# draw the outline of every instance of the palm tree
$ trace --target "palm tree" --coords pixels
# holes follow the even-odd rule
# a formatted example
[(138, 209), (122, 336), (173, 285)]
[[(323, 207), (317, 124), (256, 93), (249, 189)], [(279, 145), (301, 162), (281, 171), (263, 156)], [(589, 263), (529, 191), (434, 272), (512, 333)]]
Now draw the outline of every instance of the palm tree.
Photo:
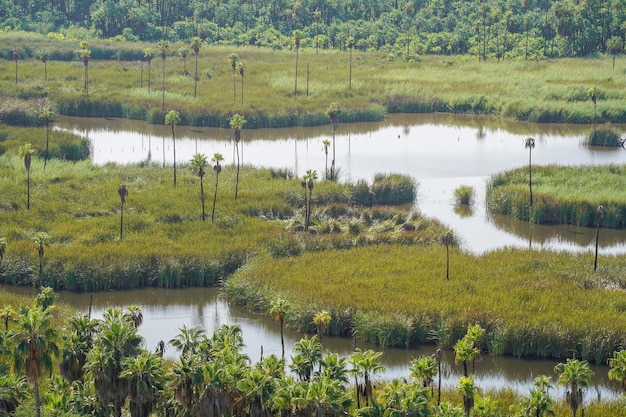
[(246, 63), (247, 62), (242, 60), (237, 63), (237, 65), (238, 71), (241, 77), (241, 105), (243, 108), (244, 102), (244, 78)]
[(591, 100), (593, 103), (594, 108), (593, 117), (593, 136), (592, 143), (594, 143), (595, 145), (596, 135), (596, 107), (597, 103), (598, 95), (599, 92), (597, 88), (593, 87), (591, 87), (588, 91), (588, 95)]
[(0, 263), (2, 263), (5, 254), (7, 243), (6, 238), (2, 236), (0, 236)]
[(471, 377), (461, 376), (458, 384), (458, 388), (460, 392), (463, 396), (463, 403), (465, 412), (467, 417), (471, 417), (470, 416), (471, 411), (474, 406), (475, 398), (475, 392), (478, 390), (474, 382), (474, 376), (472, 375)]
[(53, 362), (53, 357), (58, 355), (58, 348), (56, 344), (56, 331), (52, 326), (52, 318), (50, 309), (43, 309), (38, 307), (34, 307), (29, 309), (23, 309), (20, 314), (18, 328), (14, 336), (15, 344), (14, 356), (15, 368), (18, 370), (24, 369), (28, 382), (34, 386), (35, 404), (37, 417), (41, 416), (41, 403), (39, 389), (39, 380), (46, 370), (51, 370)]
[(177, 402), (181, 404), (187, 412), (184, 416), (189, 416), (200, 398), (200, 391), (204, 381), (202, 365), (199, 356), (195, 355), (188, 356), (181, 355), (178, 362), (174, 365), (173, 374), (173, 378), (171, 385), (174, 391), (174, 396)]
[(89, 318), (87, 315), (76, 315), (70, 317), (66, 325), (66, 330), (64, 333), (63, 342), (64, 348), (61, 361), (59, 365), (60, 374), (69, 382), (82, 381), (84, 374), (87, 355), (93, 346), (93, 335), (97, 326), (98, 322)]
[(454, 239), (452, 233), (448, 230), (440, 239), (442, 244), (445, 245), (446, 249), (446, 280), (449, 280), (449, 274), (450, 264), (449, 259), (450, 261), (449, 252), (449, 246), (453, 244), (454, 244)]
[(131, 305), (127, 307), (127, 313), (125, 313), (126, 317), (132, 322), (136, 329), (137, 328), (143, 323), (143, 314), (140, 307), (137, 305)]
[(188, 55), (188, 51), (186, 47), (180, 47), (178, 51), (179, 54), (183, 60), (184, 64), (184, 69), (183, 74), (187, 76), (187, 72), (186, 61)]
[(46, 83), (48, 80), (47, 61), (48, 61), (50, 57), (50, 52), (46, 49), (39, 51), (38, 58), (44, 65), (45, 79)]
[(455, 362), (463, 362), (464, 376), (468, 378), (468, 362), (473, 361), (481, 351), (474, 346), (474, 342), (468, 337), (463, 337), (456, 342), (454, 346), (455, 356)]
[(45, 172), (47, 161), (49, 157), (49, 124), (53, 121), (55, 117), (55, 113), (49, 107), (45, 107), (40, 110), (39, 118), (45, 122), (46, 130), (46, 150), (44, 160), (44, 172)]
[(297, 355), (292, 358), (292, 362), (291, 366), (302, 381), (310, 381), (312, 377), (315, 366), (321, 362), (322, 358), (322, 347), (315, 334), (310, 338), (304, 338), (294, 344), (293, 352)]
[(576, 417), (577, 411), (583, 404), (583, 388), (587, 388), (593, 373), (589, 367), (587, 361), (581, 361), (574, 359), (567, 359), (566, 363), (560, 363), (555, 366), (554, 370), (559, 375), (558, 384), (568, 387), (566, 394), (566, 402), (572, 411), (573, 417)]
[(148, 91), (150, 94), (151, 84), (151, 60), (153, 59), (154, 55), (152, 48), (146, 48), (144, 51), (144, 57), (148, 63)]
[(426, 388), (429, 387), (431, 390), (431, 397), (434, 393), (433, 384), (435, 375), (438, 375), (438, 364), (436, 358), (433, 356), (421, 356), (411, 361), (409, 369), (411, 377), (421, 379), (422, 386)]
[(339, 123), (339, 117), (342, 111), (340, 107), (335, 103), (331, 103), (326, 111), (326, 115), (328, 116), (331, 123), (332, 128), (333, 150), (333, 155), (331, 165), (330, 180), (336, 180), (335, 175), (335, 159), (336, 155), (335, 148), (335, 136)]
[(299, 50), (301, 41), (304, 37), (304, 33), (300, 30), (295, 30), (293, 33), (295, 47), (296, 51), (295, 72), (295, 81), (294, 96), (297, 96), (298, 68), (299, 52)]
[(125, 358), (122, 363), (123, 370), (120, 373), (120, 378), (126, 378), (130, 380), (130, 388), (129, 393), (130, 401), (129, 408), (131, 417), (149, 417), (154, 410), (165, 388), (166, 377), (165, 374), (165, 361), (158, 354), (142, 351), (138, 356)]
[(174, 187), (176, 187), (176, 178), (177, 180), (176, 173), (176, 151), (175, 130), (175, 126), (180, 123), (181, 120), (179, 112), (175, 110), (170, 110), (167, 114), (165, 118), (165, 124), (171, 126), (173, 141), (173, 161), (174, 183)]
[[(369, 402), (372, 398), (372, 387), (371, 376), (376, 373), (384, 371), (385, 367), (380, 364), (380, 357), (383, 353), (371, 350), (363, 351), (358, 348), (350, 356), (350, 360), (353, 365), (353, 369), (352, 371), (355, 375), (355, 380), (358, 374), (363, 376), (364, 383), (363, 390), (363, 394), (366, 401), (366, 405), (369, 405)], [(357, 393), (357, 402), (359, 402), (358, 395)], [(356, 385), (358, 391), (358, 382)]]
[(615, 60), (617, 55), (621, 53), (624, 49), (624, 43), (621, 38), (622, 37), (617, 36), (613, 36), (607, 40), (606, 45), (607, 52), (612, 55), (612, 68), (615, 69)]
[(162, 61), (162, 111), (164, 111), (165, 105), (164, 107), (165, 87), (165, 62), (169, 48), (169, 43), (164, 40), (158, 42), (158, 47)]
[(85, 41), (81, 41), (79, 45), (81, 49), (78, 52), (79, 58), (83, 61), (84, 65), (84, 91), (88, 96), (88, 64), (91, 57), (91, 51), (89, 48), (89, 44)]
[(30, 397), (28, 382), (26, 376), (20, 376), (10, 373), (0, 376), (0, 412), (5, 412), (7, 413), (2, 415), (12, 415), (21, 402)]
[(328, 163), (328, 149), (330, 145), (330, 141), (328, 139), (324, 139), (322, 143), (323, 143), (325, 155), (325, 179), (331, 179), (329, 178)]
[(176, 350), (181, 352), (181, 356), (188, 358), (196, 354), (200, 348), (200, 344), (206, 336), (204, 330), (199, 327), (192, 327), (188, 328), (184, 323), (183, 327), (179, 328), (179, 333), (174, 338), (169, 341), (169, 344), (176, 348)]
[(194, 87), (194, 98), (198, 97), (197, 96), (197, 92), (198, 70), (198, 56), (200, 49), (202, 45), (202, 41), (201, 38), (196, 36), (191, 39), (191, 44), (190, 46), (193, 51), (195, 55), (195, 64)]
[(314, 315), (313, 319), (313, 323), (316, 327), (317, 335), (319, 339), (321, 345), (323, 335), (327, 327), (330, 323), (332, 318), (329, 312), (325, 310), (321, 310)]
[(31, 164), (32, 156), (35, 152), (35, 150), (31, 148), (31, 143), (27, 143), (19, 148), (18, 151), (19, 158), (23, 158), (25, 167), (27, 171), (27, 209), (30, 210), (30, 180)]
[(49, 246), (50, 238), (48, 234), (44, 232), (38, 232), (33, 239), (34, 243), (38, 246), (39, 266), (39, 277), (40, 283), (43, 278), (43, 268), (44, 254), (45, 250), (44, 247)]
[(349, 49), (350, 53), (349, 74), (349, 88), (351, 91), (352, 87), (352, 57), (353, 49), (355, 44), (355, 40), (354, 37), (350, 36), (346, 38), (346, 44)]
[(228, 59), (231, 65), (233, 77), (233, 102), (235, 105), (236, 101), (236, 76), (237, 64), (239, 60), (239, 56), (237, 54), (233, 53), (228, 56)]
[(121, 203), (120, 218), (120, 242), (122, 241), (123, 233), (123, 216), (124, 206), (126, 199), (128, 195), (128, 191), (125, 184), (121, 184), (118, 189), (118, 194), (120, 198)]
[[(301, 184), (304, 189), (305, 193), (305, 223), (304, 230), (308, 231), (310, 223), (311, 210), (311, 206), (312, 192), (314, 188), (314, 182), (317, 178), (317, 171), (309, 169), (303, 177)], [(308, 199), (306, 193), (308, 188), (308, 192), (309, 190)]]
[(244, 117), (238, 114), (234, 114), (230, 119), (230, 126), (233, 130), (236, 150), (237, 160), (236, 185), (235, 195), (235, 199), (237, 199), (238, 193), (238, 185), (239, 181), (240, 165), (239, 144), (241, 137), (241, 130), (247, 121)]
[(608, 374), (609, 379), (613, 380), (620, 381), (625, 392), (626, 392), (626, 350), (618, 351), (613, 351), (613, 357), (608, 359), (608, 364), (610, 368)]
[(205, 221), (205, 202), (203, 186), (203, 178), (206, 172), (206, 168), (209, 166), (207, 157), (203, 154), (195, 154), (190, 161), (190, 165), (193, 171), (199, 176), (200, 180), (201, 201), (202, 207), (202, 220)]
[[(524, 140), (525, 148), (529, 149), (529, 184), (530, 200), (530, 204), (531, 208), (533, 205), (532, 182), (532, 150), (535, 146), (535, 139), (531, 137), (529, 137)], [(529, 216), (530, 218), (530, 213)]]
[(221, 162), (225, 160), (224, 159), (221, 153), (215, 153), (211, 160), (213, 164), (213, 169), (216, 174), (216, 178), (214, 196), (212, 210), (212, 222), (214, 222), (215, 213), (215, 209), (217, 198), (218, 189), (219, 181), (219, 175), (222, 170)]
[(15, 84), (19, 83), (18, 82), (18, 61), (21, 56), (21, 52), (20, 49), (16, 48), (11, 50), (12, 59), (15, 61)]
[(282, 358), (284, 358), (284, 354), (285, 350), (284, 345), (284, 329), (285, 319), (289, 312), (290, 308), (290, 304), (287, 300), (280, 298), (276, 298), (278, 299), (272, 300), (270, 308), (268, 312), (280, 325), (281, 344), (282, 350)]
[(599, 233), (602, 222), (604, 215), (604, 208), (601, 204), (597, 209), (598, 219), (596, 232), (595, 243), (595, 247), (594, 268), (594, 272), (596, 271), (597, 267), (598, 254), (599, 242)]
[(16, 313), (16, 311), (10, 306), (6, 305), (0, 309), (0, 319), (4, 324), (5, 328), (5, 332), (8, 332), (9, 324), (12, 321), (14, 321), (14, 317)]

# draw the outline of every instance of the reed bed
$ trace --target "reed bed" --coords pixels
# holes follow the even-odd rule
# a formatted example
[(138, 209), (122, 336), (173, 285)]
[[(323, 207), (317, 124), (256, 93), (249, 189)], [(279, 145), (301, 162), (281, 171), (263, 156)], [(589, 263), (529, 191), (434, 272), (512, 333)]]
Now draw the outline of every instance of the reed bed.
[(601, 365), (616, 350), (623, 349), (626, 332), (621, 323), (625, 308), (623, 292), (626, 288), (626, 267), (620, 257), (602, 257), (598, 270), (594, 274), (592, 253), (584, 255), (505, 249), (479, 256), (452, 250), (450, 256), (450, 279), (446, 281), (446, 249), (438, 245), (417, 246), (379, 245), (325, 253), (307, 253), (295, 258), (258, 258), (229, 278), (225, 287), (230, 297), (260, 311), (268, 311), (270, 302), (277, 297), (289, 300), (293, 306), (287, 322), (299, 330), (311, 331), (312, 316), (321, 309), (328, 310), (333, 318), (328, 331), (333, 334), (351, 335), (387, 346), (411, 346), (432, 342), (449, 349), (465, 333), (468, 324), (479, 324), (486, 329), (487, 336), (481, 347), (486, 352), (526, 357), (562, 359), (573, 355)]
[(536, 223), (557, 223), (591, 227), (597, 227), (599, 218), (597, 206), (603, 206), (604, 212), (601, 227), (621, 229), (626, 227), (626, 167), (617, 165), (566, 167), (550, 165), (533, 167), (532, 185), (533, 189), (533, 206), (530, 208), (530, 193), (528, 181), (528, 166), (496, 174), (491, 177), (487, 189), (487, 203), (490, 210)]
[[(469, 56), (421, 56), (414, 63), (390, 59), (384, 53), (353, 51), (352, 82), (349, 77), (349, 51), (327, 50), (316, 52), (315, 48), (300, 48), (297, 92), (295, 86), (295, 51), (260, 48), (204, 45), (199, 52), (197, 94), (194, 98), (195, 55), (191, 52), (187, 59), (187, 74), (177, 51), (186, 44), (172, 43), (165, 62), (165, 104), (162, 103), (161, 82), (163, 63), (157, 53), (149, 66), (142, 57), (145, 47), (157, 48), (155, 44), (101, 41), (94, 40), (91, 45), (92, 57), (89, 63), (89, 95), (83, 91), (85, 66), (76, 56), (77, 42), (43, 37), (0, 34), (0, 38), (8, 48), (18, 47), (24, 51), (24, 59), (18, 60), (18, 84), (15, 83), (15, 61), (0, 59), (0, 96), (29, 99), (44, 97), (57, 105), (61, 114), (82, 116), (135, 118), (161, 124), (165, 110), (174, 109), (180, 111), (183, 124), (227, 127), (229, 116), (236, 112), (244, 115), (248, 121), (246, 128), (328, 124), (325, 112), (331, 102), (335, 102), (343, 108), (340, 122), (381, 120), (386, 112), (439, 112), (489, 114), (537, 122), (592, 123), (595, 109), (586, 92), (593, 86), (598, 92), (596, 122), (626, 123), (626, 113), (622, 104), (626, 94), (626, 88), (612, 68), (611, 56), (590, 59), (558, 59), (546, 61), (526, 61), (478, 62)], [(233, 73), (227, 56), (235, 52), (246, 64), (242, 96), (242, 76), (235, 75), (235, 91), (233, 95)], [(36, 59), (37, 52), (43, 49), (50, 51), (47, 83), (44, 78), (44, 64)]]
[[(36, 128), (24, 128), (0, 125), (0, 155), (14, 151), (26, 143), (31, 143), (32, 146), (36, 153), (35, 157), (44, 158), (46, 151), (45, 145), (46, 141), (46, 128), (43, 126)], [(53, 121), (49, 134), (49, 158), (72, 161), (78, 161), (86, 159), (89, 155), (89, 140), (71, 133), (53, 130)], [(37, 123), (42, 123), (39, 119)]]

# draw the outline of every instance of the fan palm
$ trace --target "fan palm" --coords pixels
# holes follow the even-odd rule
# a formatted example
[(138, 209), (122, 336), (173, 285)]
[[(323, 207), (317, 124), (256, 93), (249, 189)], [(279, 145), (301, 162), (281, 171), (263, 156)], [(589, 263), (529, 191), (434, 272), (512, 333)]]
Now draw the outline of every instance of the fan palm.
[(50, 53), (49, 51), (44, 49), (44, 50), (39, 51), (38, 55), (38, 59), (44, 64), (45, 79), (46, 83), (48, 80), (47, 61), (48, 61), (50, 57)]
[(182, 356), (188, 358), (194, 355), (198, 352), (201, 343), (206, 337), (203, 329), (199, 327), (188, 327), (184, 324), (179, 330), (179, 333), (172, 339), (168, 342), (178, 351), (180, 351)]
[(89, 81), (88, 74), (88, 67), (89, 61), (91, 57), (91, 51), (89, 48), (89, 44), (85, 41), (81, 41), (79, 45), (81, 49), (78, 52), (79, 58), (83, 61), (84, 65), (84, 91), (88, 96), (88, 84), (89, 86), (88, 79)]
[(148, 93), (150, 93), (151, 85), (151, 62), (154, 56), (154, 52), (151, 48), (148, 48), (144, 49), (144, 57), (145, 59), (148, 63)]
[(213, 169), (216, 174), (216, 178), (214, 196), (212, 210), (212, 215), (211, 220), (214, 221), (215, 215), (215, 210), (217, 198), (219, 182), (219, 175), (222, 170), (221, 162), (225, 160), (221, 154), (222, 153), (215, 153), (211, 160), (213, 164)]
[(49, 158), (49, 125), (55, 119), (55, 114), (49, 107), (45, 107), (41, 109), (39, 114), (39, 118), (45, 122), (46, 130), (46, 149), (44, 159), (44, 170), (45, 172), (47, 161)]
[(18, 154), (20, 158), (23, 158), (25, 167), (27, 171), (27, 209), (30, 210), (30, 180), (31, 166), (32, 156), (35, 152), (35, 150), (31, 148), (31, 143), (26, 143), (26, 144), (18, 148)]
[(529, 149), (529, 184), (530, 200), (530, 204), (531, 208), (533, 205), (532, 182), (532, 150), (535, 146), (535, 139), (530, 137), (529, 137), (525, 139), (524, 144), (525, 144), (525, 148)]
[(420, 379), (423, 387), (430, 387), (431, 391), (431, 395), (433, 395), (433, 385), (434, 377), (438, 375), (438, 366), (436, 358), (432, 356), (420, 356), (420, 357), (412, 360), (409, 367), (410, 375), (411, 377)]
[(120, 198), (121, 203), (120, 216), (120, 242), (122, 241), (123, 233), (123, 215), (125, 202), (128, 195), (128, 191), (125, 184), (121, 184), (118, 189), (118, 194)]
[(158, 42), (158, 49), (161, 57), (162, 63), (162, 78), (161, 76), (162, 82), (162, 112), (165, 108), (164, 104), (165, 90), (165, 62), (169, 48), (169, 43), (164, 40)]
[(202, 45), (202, 41), (199, 36), (198, 38), (197, 36), (191, 39), (191, 44), (190, 46), (193, 51), (195, 55), (195, 63), (194, 86), (194, 98), (198, 97), (197, 96), (197, 92), (198, 70), (198, 56), (200, 49)]
[(238, 195), (238, 189), (240, 169), (240, 162), (239, 145), (241, 138), (241, 130), (247, 121), (243, 116), (238, 114), (234, 114), (230, 119), (230, 127), (233, 129), (237, 160), (236, 182), (235, 199), (237, 199)]
[(180, 123), (181, 120), (179, 112), (175, 110), (170, 110), (165, 117), (165, 124), (171, 126), (173, 141), (173, 161), (174, 183), (174, 187), (176, 187), (177, 180), (176, 173), (177, 173), (176, 166), (176, 149), (175, 130), (175, 126)]
[(459, 391), (463, 397), (463, 403), (465, 412), (467, 417), (469, 417), (474, 406), (475, 400), (475, 395), (477, 388), (474, 382), (474, 377), (473, 375), (470, 377), (461, 376), (457, 387)]
[(336, 174), (336, 155), (335, 138), (339, 123), (339, 117), (342, 112), (341, 108), (335, 103), (331, 103), (326, 111), (326, 115), (327, 115), (331, 123), (332, 129), (332, 136), (333, 154), (331, 164), (330, 176), (329, 180), (336, 180), (335, 176)]
[(583, 388), (588, 387), (591, 378), (593, 374), (587, 362), (574, 359), (567, 359), (566, 363), (560, 363), (556, 365), (554, 369), (559, 375), (557, 383), (564, 386), (568, 387), (566, 394), (566, 402), (572, 411), (573, 417), (576, 417), (577, 411), (583, 404)]
[(129, 393), (130, 401), (129, 408), (131, 417), (149, 417), (153, 411), (162, 394), (166, 384), (165, 362), (158, 354), (142, 351), (138, 356), (125, 358), (122, 363), (123, 370), (119, 373), (121, 378), (126, 378), (130, 380), (130, 388)]
[(39, 263), (39, 280), (41, 281), (43, 278), (43, 267), (44, 261), (45, 247), (49, 246), (50, 242), (50, 238), (48, 234), (44, 232), (38, 232), (33, 239), (34, 243), (36, 244), (38, 249)]
[(285, 319), (289, 312), (290, 308), (290, 304), (287, 300), (280, 298), (271, 301), (270, 308), (268, 312), (273, 318), (276, 321), (280, 324), (281, 345), (282, 349), (282, 358), (284, 358), (285, 349), (284, 346), (284, 329)]
[(228, 56), (228, 59), (232, 68), (233, 80), (233, 104), (237, 103), (236, 102), (236, 76), (237, 64), (239, 60), (239, 56), (237, 54), (233, 53)]
[(321, 310), (314, 315), (313, 319), (313, 323), (316, 327), (317, 335), (321, 344), (322, 340), (322, 337), (327, 327), (331, 323), (332, 318), (329, 312), (325, 310)]
[(201, 202), (202, 210), (202, 220), (205, 221), (205, 202), (203, 184), (203, 178), (206, 173), (206, 168), (209, 166), (207, 158), (204, 154), (195, 154), (190, 161), (190, 166), (200, 179)]

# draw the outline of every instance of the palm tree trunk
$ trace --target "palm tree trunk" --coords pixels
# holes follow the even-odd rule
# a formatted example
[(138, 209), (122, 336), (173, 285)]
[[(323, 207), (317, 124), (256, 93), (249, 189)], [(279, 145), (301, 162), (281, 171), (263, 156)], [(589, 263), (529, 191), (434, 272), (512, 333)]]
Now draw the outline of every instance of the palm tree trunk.
[(174, 124), (172, 124), (173, 147), (173, 156), (174, 160), (173, 161), (174, 181), (174, 187), (176, 187), (176, 182), (177, 177), (176, 176), (176, 148), (175, 137)]
[(45, 173), (48, 158), (49, 156), (49, 122), (47, 118), (46, 119), (46, 151), (44, 161), (44, 171)]
[(120, 242), (122, 241), (123, 233), (123, 213), (124, 205), (125, 204), (121, 203), (120, 221)]
[(214, 221), (214, 217), (216, 202), (218, 189), (218, 185), (219, 173), (216, 173), (216, 180), (214, 196), (213, 203), (212, 211), (212, 215), (211, 219), (213, 223)]
[(35, 379), (34, 388), (35, 403), (36, 411), (36, 417), (40, 417), (41, 415), (41, 403), (40, 399), (39, 386), (38, 379)]
[(30, 168), (27, 172), (27, 208), (29, 211), (30, 207)]
[(195, 67), (194, 86), (194, 98), (196, 98), (197, 94), (197, 89), (198, 71), (198, 55), (196, 52), (195, 59)]
[(201, 184), (200, 182), (201, 188), (201, 193), (202, 211), (202, 220), (205, 221), (205, 203), (203, 187), (203, 182), (201, 177)]
[(236, 181), (235, 200), (237, 200), (238, 194), (238, 188), (240, 169), (239, 147), (237, 141), (235, 145), (236, 146), (237, 162)]
[(285, 354), (284, 339), (284, 319), (281, 318), (280, 324), (281, 338), (281, 350), (282, 356), (280, 357), (284, 358)]

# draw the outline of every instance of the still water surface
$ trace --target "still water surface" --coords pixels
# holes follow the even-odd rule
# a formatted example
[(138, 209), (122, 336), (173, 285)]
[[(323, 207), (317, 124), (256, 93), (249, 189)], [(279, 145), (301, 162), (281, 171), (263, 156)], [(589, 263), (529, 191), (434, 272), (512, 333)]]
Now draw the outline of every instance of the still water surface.
[[(461, 237), (464, 250), (482, 254), (508, 245), (534, 249), (547, 248), (580, 252), (582, 256), (591, 251), (596, 230), (566, 226), (541, 226), (487, 213), (484, 203), (485, 183), (489, 176), (501, 171), (528, 164), (528, 150), (524, 148), (524, 139), (530, 135), (537, 140), (532, 155), (534, 165), (558, 164), (573, 165), (623, 164), (626, 160), (625, 149), (590, 148), (580, 144), (591, 126), (540, 125), (487, 118), (443, 115), (390, 115), (381, 123), (341, 124), (336, 139), (336, 158), (342, 181), (371, 180), (377, 172), (410, 174), (420, 185), (415, 205), (418, 210), (445, 223)], [(227, 301), (217, 289), (169, 290), (146, 289), (137, 291), (95, 294), (93, 315), (98, 318), (108, 306), (140, 305), (144, 315), (144, 323), (140, 329), (148, 348), (155, 348), (158, 341), (171, 339), (182, 325), (203, 327), (209, 335), (222, 324), (241, 324), (246, 345), (245, 352), (254, 361), (259, 361), (262, 345), (264, 354), (280, 354), (279, 327), (266, 317), (253, 314)], [(166, 165), (172, 164), (171, 127), (126, 120), (63, 118), (58, 120), (55, 128), (69, 130), (90, 139), (93, 163), (134, 163), (149, 160)], [(323, 140), (332, 140), (330, 126), (304, 128), (243, 130), (243, 163), (250, 165), (291, 169), (299, 177), (309, 168), (323, 173), (326, 163)], [(522, 394), (527, 394), (534, 376), (544, 374), (555, 377), (552, 361), (528, 361), (511, 358), (486, 356), (476, 365), (477, 385), (483, 389), (510, 387)], [(195, 153), (203, 153), (210, 157), (217, 152), (223, 153), (227, 164), (235, 161), (232, 130), (178, 126), (176, 130), (177, 163), (189, 161)], [(415, 349), (384, 349), (383, 362), (387, 370), (380, 378), (407, 377), (409, 360), (422, 354), (433, 354), (434, 346)], [(586, 398), (617, 398), (621, 392), (619, 384), (607, 379), (607, 366), (596, 366), (592, 386), (587, 391)], [(601, 253), (626, 254), (626, 231), (602, 230)], [(468, 211), (453, 205), (453, 191), (460, 185), (472, 185), (477, 193), (475, 204)], [(447, 352), (443, 374), (445, 386), (455, 386), (462, 369), (454, 364), (453, 353)], [(323, 346), (346, 357), (354, 348), (353, 341), (341, 338), (325, 338)], [(86, 312), (89, 301), (89, 295), (62, 294), (61, 299)], [(302, 335), (286, 332), (287, 353)], [(381, 348), (357, 342), (361, 348)], [(166, 354), (173, 357), (176, 352), (169, 350)], [(626, 127), (614, 126), (626, 133)]]

